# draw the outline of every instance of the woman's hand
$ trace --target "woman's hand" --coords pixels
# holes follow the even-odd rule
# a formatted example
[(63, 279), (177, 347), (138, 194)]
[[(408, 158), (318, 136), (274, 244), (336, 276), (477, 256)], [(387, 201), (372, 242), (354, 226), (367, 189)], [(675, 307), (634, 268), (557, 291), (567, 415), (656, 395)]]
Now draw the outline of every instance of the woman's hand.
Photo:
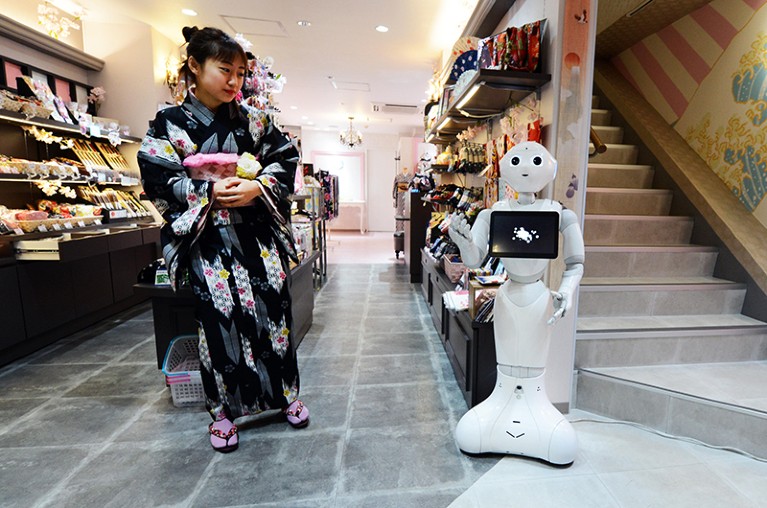
[(246, 206), (252, 204), (255, 199), (261, 195), (261, 189), (259, 185), (256, 181), (248, 180), (237, 177), (230, 177), (214, 182), (213, 191), (214, 207), (229, 208)]

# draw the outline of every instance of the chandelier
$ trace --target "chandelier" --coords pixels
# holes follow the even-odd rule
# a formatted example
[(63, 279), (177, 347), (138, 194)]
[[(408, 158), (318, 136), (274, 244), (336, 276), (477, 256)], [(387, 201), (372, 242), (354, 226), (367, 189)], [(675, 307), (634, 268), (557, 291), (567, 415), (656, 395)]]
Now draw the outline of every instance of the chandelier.
[(355, 117), (349, 117), (349, 127), (347, 131), (342, 131), (339, 138), (341, 143), (342, 144), (350, 148), (360, 144), (363, 142), (363, 138), (361, 132), (353, 129), (352, 122)]

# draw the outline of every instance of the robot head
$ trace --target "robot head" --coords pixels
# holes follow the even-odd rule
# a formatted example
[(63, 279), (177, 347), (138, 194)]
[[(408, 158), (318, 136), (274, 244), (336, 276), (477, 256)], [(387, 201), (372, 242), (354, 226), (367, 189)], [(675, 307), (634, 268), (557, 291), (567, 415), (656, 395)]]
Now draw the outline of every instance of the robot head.
[(541, 190), (555, 178), (557, 170), (557, 162), (544, 146), (535, 142), (523, 142), (513, 147), (500, 161), (500, 179), (506, 183), (516, 191), (525, 193), (530, 192), (535, 193)]

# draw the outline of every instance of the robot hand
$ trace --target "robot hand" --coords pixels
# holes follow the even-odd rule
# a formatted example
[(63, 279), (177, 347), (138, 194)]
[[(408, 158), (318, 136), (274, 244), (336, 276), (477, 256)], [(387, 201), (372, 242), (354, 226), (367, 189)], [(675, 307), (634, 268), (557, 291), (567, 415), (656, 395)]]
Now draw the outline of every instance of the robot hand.
[(473, 243), (473, 239), (470, 226), (466, 218), (463, 214), (456, 212), (450, 216), (450, 219), (448, 233), (450, 237), (462, 251), (467, 247)]
[(553, 325), (558, 319), (562, 318), (565, 314), (572, 306), (572, 301), (568, 293), (564, 292), (550, 291), (553, 298), (553, 303), (555, 311), (554, 313), (547, 322), (548, 325)]

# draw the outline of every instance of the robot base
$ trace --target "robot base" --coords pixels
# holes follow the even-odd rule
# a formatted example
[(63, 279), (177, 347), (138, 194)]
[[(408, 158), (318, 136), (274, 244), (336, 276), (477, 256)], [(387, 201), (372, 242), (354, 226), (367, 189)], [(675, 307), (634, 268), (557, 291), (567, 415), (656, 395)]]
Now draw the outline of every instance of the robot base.
[(571, 425), (546, 397), (543, 374), (533, 378), (517, 378), (503, 374), (499, 368), (496, 387), (487, 399), (470, 410), (461, 418), (456, 429), (456, 441), (462, 452), (470, 454), (499, 453), (537, 458), (555, 465), (570, 465), (577, 455), (577, 438)]

